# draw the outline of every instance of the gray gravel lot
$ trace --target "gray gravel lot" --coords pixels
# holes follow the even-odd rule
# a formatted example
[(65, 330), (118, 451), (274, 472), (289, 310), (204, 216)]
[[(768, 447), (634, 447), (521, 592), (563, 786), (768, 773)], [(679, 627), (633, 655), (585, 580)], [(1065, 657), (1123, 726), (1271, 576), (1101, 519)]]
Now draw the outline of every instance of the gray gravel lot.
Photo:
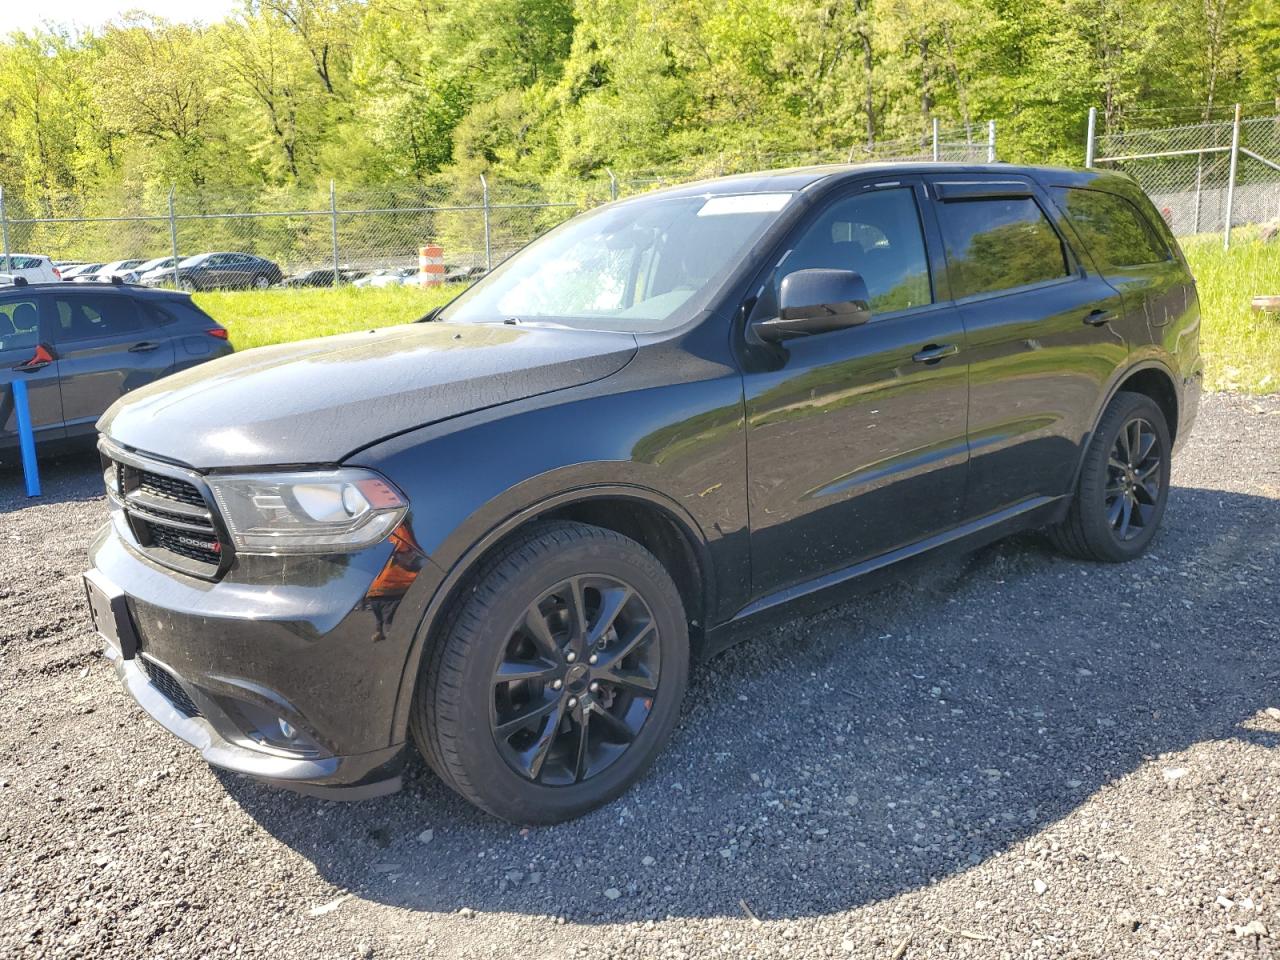
[(1059, 559), (1038, 535), (1016, 538), (833, 610), (764, 631), (697, 671), (676, 739), (648, 778), (624, 799), (572, 825), (525, 830), (490, 820), (447, 792), (419, 762), (402, 794), (353, 806), (316, 801), (215, 772), (129, 704), (89, 632), (79, 579), (90, 534), (104, 516), (94, 459), (80, 456), (45, 466), (46, 498), (27, 503), (14, 470), (0, 473), (0, 956), (585, 957), (1280, 957), (1280, 398), (1210, 397), (1203, 404), (1195, 436), (1177, 463), (1165, 528), (1147, 559), (1119, 568)]

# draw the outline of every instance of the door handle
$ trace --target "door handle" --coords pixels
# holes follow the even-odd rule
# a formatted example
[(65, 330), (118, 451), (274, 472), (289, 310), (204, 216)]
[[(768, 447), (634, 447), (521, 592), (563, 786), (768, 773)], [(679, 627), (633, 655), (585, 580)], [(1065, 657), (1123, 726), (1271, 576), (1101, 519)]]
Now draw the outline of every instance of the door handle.
[(1099, 326), (1104, 325), (1118, 319), (1118, 315), (1114, 312), (1100, 309), (1095, 309), (1085, 316), (1084, 323), (1093, 326)]
[(913, 355), (912, 360), (919, 363), (934, 364), (946, 357), (959, 353), (959, 348), (953, 344), (930, 344)]
[(129, 352), (134, 353), (141, 353), (150, 352), (156, 350), (159, 345), (153, 342), (145, 341), (135, 344), (129, 348)]
[(38, 344), (31, 358), (13, 367), (13, 371), (24, 372), (34, 372), (49, 366), (55, 358), (52, 352), (43, 344)]

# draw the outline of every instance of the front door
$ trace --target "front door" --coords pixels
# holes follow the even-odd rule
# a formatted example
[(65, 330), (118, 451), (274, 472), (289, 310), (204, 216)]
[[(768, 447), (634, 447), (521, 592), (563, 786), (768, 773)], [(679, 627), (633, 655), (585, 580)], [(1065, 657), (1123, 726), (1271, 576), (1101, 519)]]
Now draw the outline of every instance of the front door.
[(938, 262), (931, 262), (920, 211), (924, 196), (921, 185), (906, 177), (891, 182), (859, 185), (828, 202), (788, 242), (758, 290), (749, 323), (776, 316), (779, 284), (788, 273), (807, 268), (850, 269), (862, 274), (871, 295), (872, 319), (868, 324), (748, 350), (744, 365), (753, 592), (758, 596), (876, 557), (956, 524), (961, 506), (967, 460), (966, 425), (967, 368), (962, 323), (953, 305), (938, 300), (932, 280)]
[(949, 286), (963, 317), (968, 348), (970, 464), (965, 506), (966, 520), (1005, 510), (1028, 507), (1071, 491), (1085, 436), (1091, 431), (1098, 400), (1114, 371), (1128, 359), (1124, 304), (1118, 292), (1074, 254), (1051, 205), (1029, 177), (993, 175), (941, 175), (929, 179), (937, 200), (934, 206), (945, 245)]
[(167, 333), (139, 309), (131, 296), (109, 288), (98, 291), (74, 291), (49, 295), (46, 300), (61, 376), (62, 405), (68, 437), (91, 434), (100, 415), (119, 397), (170, 372), (174, 366), (174, 346)]
[(40, 329), (39, 296), (11, 291), (0, 298), (0, 450), (7, 454), (17, 448), (19, 442), (13, 384), (18, 381), (26, 383), (29, 409), (37, 444), (64, 437), (61, 399), (58, 380), (59, 365)]

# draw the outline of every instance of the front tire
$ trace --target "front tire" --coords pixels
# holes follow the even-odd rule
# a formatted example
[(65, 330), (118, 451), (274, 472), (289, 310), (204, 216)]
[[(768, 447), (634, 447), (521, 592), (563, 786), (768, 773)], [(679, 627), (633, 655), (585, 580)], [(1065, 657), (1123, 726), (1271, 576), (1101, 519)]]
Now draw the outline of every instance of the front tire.
[(516, 823), (554, 823), (577, 817), (616, 798), (640, 778), (672, 735), (687, 684), (689, 649), (686, 617), (678, 590), (661, 564), (641, 545), (613, 531), (577, 522), (537, 523), (487, 561), (460, 595), (419, 677), (411, 719), (412, 735), (431, 766), (457, 793), (492, 814)]
[(1064, 553), (1078, 558), (1106, 562), (1125, 562), (1136, 558), (1146, 551), (1158, 528), (1166, 508), (1170, 479), (1172, 445), (1165, 416), (1159, 406), (1146, 395), (1123, 391), (1117, 394), (1106, 410), (1087, 448), (1076, 492), (1065, 520), (1048, 531), (1056, 546)]

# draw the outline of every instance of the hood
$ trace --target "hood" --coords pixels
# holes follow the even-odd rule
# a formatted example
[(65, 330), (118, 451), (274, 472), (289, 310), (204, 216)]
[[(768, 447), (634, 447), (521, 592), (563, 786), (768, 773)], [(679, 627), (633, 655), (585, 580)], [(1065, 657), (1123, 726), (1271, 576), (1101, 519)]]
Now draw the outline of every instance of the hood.
[(254, 349), (220, 358), (144, 386), (117, 401), (98, 422), (99, 429), (117, 443), (201, 469), (334, 462), (381, 438), (484, 408), (592, 382), (619, 371), (637, 351), (632, 335), (494, 324), (413, 323), (402, 326)]

